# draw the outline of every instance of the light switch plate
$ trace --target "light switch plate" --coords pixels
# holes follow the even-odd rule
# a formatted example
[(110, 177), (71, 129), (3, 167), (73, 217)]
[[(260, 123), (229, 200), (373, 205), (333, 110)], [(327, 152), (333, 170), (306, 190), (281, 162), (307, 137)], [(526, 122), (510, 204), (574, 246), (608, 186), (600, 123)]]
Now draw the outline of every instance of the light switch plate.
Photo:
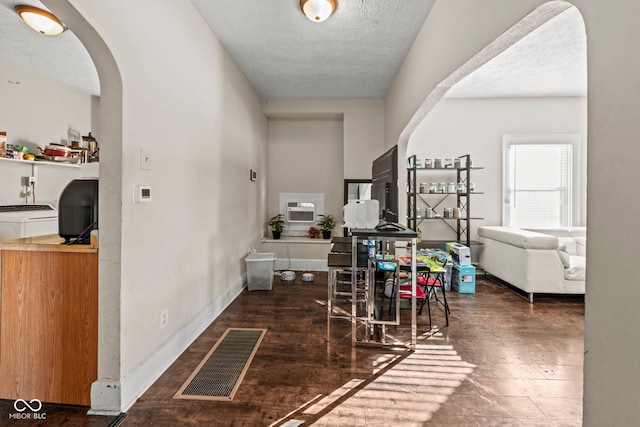
[(149, 150), (144, 148), (141, 148), (140, 155), (140, 168), (144, 170), (151, 170), (151, 156)]

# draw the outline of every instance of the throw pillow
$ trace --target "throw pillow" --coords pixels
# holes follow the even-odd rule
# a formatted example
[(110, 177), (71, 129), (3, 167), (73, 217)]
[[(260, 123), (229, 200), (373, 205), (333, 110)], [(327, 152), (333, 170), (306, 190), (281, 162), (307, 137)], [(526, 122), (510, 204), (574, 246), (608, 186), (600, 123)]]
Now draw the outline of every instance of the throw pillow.
[(577, 247), (575, 238), (571, 237), (559, 237), (558, 240), (560, 244), (560, 246), (564, 245), (565, 249), (564, 250), (570, 255), (577, 255)]

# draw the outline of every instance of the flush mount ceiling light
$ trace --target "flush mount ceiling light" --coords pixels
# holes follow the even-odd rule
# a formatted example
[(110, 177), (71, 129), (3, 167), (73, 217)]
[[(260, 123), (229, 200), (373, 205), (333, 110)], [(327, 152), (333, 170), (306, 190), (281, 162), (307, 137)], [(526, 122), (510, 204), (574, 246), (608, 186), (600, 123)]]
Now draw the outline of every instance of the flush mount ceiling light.
[(311, 21), (316, 22), (323, 22), (332, 15), (335, 11), (337, 7), (336, 0), (300, 0), (300, 6), (303, 12)]
[(38, 32), (45, 35), (57, 35), (65, 31), (66, 27), (62, 23), (55, 15), (45, 10), (31, 6), (25, 5), (16, 5), (15, 10), (24, 21), (28, 25), (33, 29)]

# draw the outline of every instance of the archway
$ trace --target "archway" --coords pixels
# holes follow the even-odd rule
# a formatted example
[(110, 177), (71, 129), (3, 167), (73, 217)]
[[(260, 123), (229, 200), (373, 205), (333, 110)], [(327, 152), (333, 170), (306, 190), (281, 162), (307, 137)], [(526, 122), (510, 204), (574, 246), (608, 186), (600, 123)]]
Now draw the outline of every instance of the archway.
[[(565, 19), (558, 16), (573, 9), (572, 16), (577, 15), (584, 32), (584, 23), (580, 14), (570, 3), (563, 1), (554, 1), (543, 4), (524, 17), (447, 77), (436, 86), (422, 103), (400, 135), (398, 142), (401, 159), (409, 154), (414, 154), (415, 150), (408, 153), (411, 138), (421, 133), (416, 131), (425, 122), (427, 117), (432, 118), (430, 114), (451, 89), (464, 79), (477, 71), (493, 60), (511, 47), (517, 44), (532, 33), (536, 32), (551, 20), (559, 21), (553, 18)], [(581, 160), (584, 166), (582, 176), (586, 186), (586, 149)], [(462, 147), (463, 151), (447, 152), (449, 156), (467, 154), (468, 147)], [(584, 102), (584, 110), (579, 112), (583, 116), (584, 126), (584, 132), (586, 136), (586, 98)], [(406, 200), (400, 199), (400, 211), (406, 210)], [(405, 177), (401, 175), (399, 187), (406, 186)], [(583, 201), (583, 209), (586, 213), (586, 203)], [(452, 142), (438, 139), (441, 143)], [(585, 77), (585, 91), (586, 89), (586, 75)], [(586, 194), (586, 190), (582, 192)]]
[(121, 213), (120, 206), (122, 198), (122, 83), (118, 66), (106, 43), (92, 26), (68, 0), (43, 0), (43, 4), (58, 16), (74, 33), (87, 49), (96, 67), (99, 76), (101, 91), (99, 116), (101, 132), (99, 215), (100, 219), (99, 255), (98, 342), (98, 380), (92, 385), (91, 400), (91, 413), (110, 415), (121, 413), (120, 368), (120, 305)]

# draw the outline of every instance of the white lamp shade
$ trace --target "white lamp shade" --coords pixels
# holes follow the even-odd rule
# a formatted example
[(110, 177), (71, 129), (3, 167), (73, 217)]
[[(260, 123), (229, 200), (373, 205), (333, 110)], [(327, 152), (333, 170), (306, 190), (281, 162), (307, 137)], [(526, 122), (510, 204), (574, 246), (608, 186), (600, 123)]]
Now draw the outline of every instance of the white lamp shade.
[(57, 17), (49, 12), (35, 7), (23, 5), (19, 5), (14, 7), (16, 11), (24, 21), (28, 25), (37, 32), (47, 35), (57, 35), (65, 31), (65, 27)]
[(336, 4), (334, 0), (302, 0), (301, 3), (302, 9), (304, 13), (311, 21), (316, 22), (322, 22), (326, 20), (334, 12), (336, 8)]

